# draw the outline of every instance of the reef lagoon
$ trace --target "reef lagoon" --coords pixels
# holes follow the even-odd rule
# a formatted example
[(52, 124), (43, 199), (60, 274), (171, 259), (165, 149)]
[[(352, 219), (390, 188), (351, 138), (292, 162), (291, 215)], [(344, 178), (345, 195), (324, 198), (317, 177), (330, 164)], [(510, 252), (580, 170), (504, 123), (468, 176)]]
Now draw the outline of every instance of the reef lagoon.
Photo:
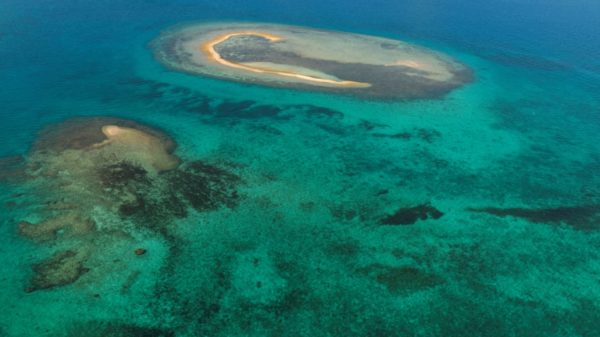
[(600, 30), (600, 5), (593, 0), (506, 1), (491, 3), (459, 0), (329, 1), (282, 2), (278, 1), (30, 1), (0, 0), (0, 304), (0, 337), (93, 337), (308, 336), (312, 337), (479, 336), (600, 336)]

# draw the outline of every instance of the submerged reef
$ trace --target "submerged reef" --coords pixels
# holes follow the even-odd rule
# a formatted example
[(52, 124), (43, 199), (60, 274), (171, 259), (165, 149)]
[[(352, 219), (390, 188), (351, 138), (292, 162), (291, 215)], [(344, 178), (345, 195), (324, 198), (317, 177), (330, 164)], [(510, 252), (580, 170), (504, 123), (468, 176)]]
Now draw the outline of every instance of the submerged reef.
[(600, 205), (583, 205), (579, 206), (567, 206), (544, 208), (499, 208), (495, 207), (473, 208), (468, 208), (469, 212), (484, 213), (500, 217), (509, 217), (521, 218), (531, 222), (538, 223), (554, 224), (556, 225), (564, 223), (578, 230), (589, 230), (600, 229)]
[(242, 181), (238, 176), (222, 168), (199, 161), (193, 161), (181, 165), (178, 169), (165, 172), (160, 175), (160, 179), (150, 180), (144, 170), (131, 164), (121, 163), (118, 168), (113, 166), (104, 171), (104, 175), (114, 176), (114, 179), (109, 179), (111, 186), (120, 181), (122, 182), (112, 188), (119, 193), (125, 195), (118, 207), (118, 211), (121, 216), (133, 218), (146, 227), (159, 231), (165, 231), (164, 225), (169, 218), (182, 218), (186, 216), (188, 207), (200, 211), (208, 211), (217, 209), (222, 206), (235, 207), (239, 198), (236, 187)]
[(380, 224), (385, 225), (410, 225), (414, 224), (419, 220), (426, 220), (429, 218), (434, 219), (438, 219), (443, 216), (443, 213), (434, 207), (428, 204), (422, 204), (417, 206), (409, 207), (405, 207), (398, 209), (395, 213), (384, 218), (380, 220)]
[(473, 80), (472, 72), (468, 67), (449, 57), (431, 50), (388, 38), (283, 25), (252, 23), (215, 23), (190, 25), (167, 30), (152, 42), (151, 46), (157, 59), (170, 68), (192, 74), (210, 76), (230, 80), (276, 86), (356, 95), (365, 98), (390, 99), (409, 99), (438, 97)]
[[(19, 234), (37, 242), (50, 241), (56, 239), (58, 235), (65, 236), (80, 236), (91, 232), (95, 230), (95, 223), (89, 217), (85, 217), (77, 212), (68, 212), (47, 219), (39, 223), (35, 224), (24, 221), (20, 222), (18, 226)], [(74, 204), (72, 207), (76, 207)]]
[(174, 219), (185, 217), (190, 207), (201, 213), (223, 207), (235, 207), (239, 198), (236, 188), (241, 181), (240, 177), (224, 168), (198, 160), (184, 162), (173, 153), (177, 145), (162, 131), (131, 121), (108, 117), (72, 119), (43, 129), (21, 166), (22, 174), (25, 178), (23, 185), (41, 204), (33, 205), (32, 218), (18, 222), (17, 230), (20, 235), (39, 244), (56, 247), (54, 255), (33, 265), (34, 274), (26, 291), (28, 292), (71, 284), (94, 267), (87, 257), (101, 258), (105, 251), (98, 243), (106, 235), (115, 240), (131, 240), (149, 233), (169, 242), (175, 240), (173, 233)]
[(10, 156), (8, 157), (0, 158), (0, 182), (6, 182), (13, 183), (22, 181), (26, 177), (23, 173), (24, 158), (21, 156)]
[(207, 164), (201, 161), (194, 161), (183, 165), (180, 170), (175, 170), (169, 173), (167, 178), (171, 185), (176, 187), (176, 192), (180, 197), (188, 202), (191, 207), (199, 211), (212, 210), (224, 205), (230, 207), (235, 206), (238, 198), (237, 192), (234, 187), (241, 181), (239, 177), (221, 168)]
[(68, 337), (174, 337), (176, 332), (166, 329), (125, 324), (114, 322), (90, 321), (92, 322), (83, 322), (76, 324), (69, 330)]
[(392, 294), (403, 293), (409, 293), (427, 289), (443, 283), (442, 279), (435, 275), (427, 273), (417, 268), (408, 266), (402, 267), (393, 267), (379, 264), (376, 264), (361, 268), (357, 272), (372, 277), (379, 283), (385, 286)]
[(68, 285), (78, 280), (81, 275), (89, 271), (89, 268), (84, 267), (83, 263), (85, 259), (84, 253), (78, 253), (72, 250), (66, 250), (68, 251), (58, 252), (48, 259), (33, 265), (32, 268), (35, 274), (31, 280), (30, 285), (24, 291), (31, 292), (42, 289), (46, 289), (54, 287)]

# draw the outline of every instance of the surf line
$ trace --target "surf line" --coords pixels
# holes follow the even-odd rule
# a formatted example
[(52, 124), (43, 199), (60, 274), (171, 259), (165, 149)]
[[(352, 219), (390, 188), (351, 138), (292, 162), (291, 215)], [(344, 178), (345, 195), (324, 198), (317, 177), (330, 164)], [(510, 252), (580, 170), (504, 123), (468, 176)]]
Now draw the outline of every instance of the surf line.
[(212, 39), (202, 45), (201, 50), (211, 59), (216, 62), (225, 66), (252, 72), (259, 73), (291, 77), (307, 81), (344, 87), (352, 87), (359, 88), (372, 86), (368, 83), (343, 80), (334, 80), (305, 75), (293, 72), (282, 71), (266, 68), (249, 66), (233, 62), (226, 60), (215, 50), (215, 46), (235, 36), (255, 36), (267, 39), (268, 41), (273, 42), (282, 41), (281, 37), (268, 33), (248, 31), (241, 32), (234, 32), (223, 34)]

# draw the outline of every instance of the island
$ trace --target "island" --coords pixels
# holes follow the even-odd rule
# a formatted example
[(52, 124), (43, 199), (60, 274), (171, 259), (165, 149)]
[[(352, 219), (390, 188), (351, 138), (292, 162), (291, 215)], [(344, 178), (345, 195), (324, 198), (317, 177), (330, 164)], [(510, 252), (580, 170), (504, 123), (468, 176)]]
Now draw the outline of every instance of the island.
[(156, 59), (170, 69), (193, 74), (241, 82), (280, 87), (349, 94), (365, 98), (396, 99), (437, 98), (473, 80), (473, 74), (469, 67), (448, 56), (432, 50), (389, 38), (284, 25), (257, 23), (205, 23), (180, 26), (164, 31), (151, 44)]

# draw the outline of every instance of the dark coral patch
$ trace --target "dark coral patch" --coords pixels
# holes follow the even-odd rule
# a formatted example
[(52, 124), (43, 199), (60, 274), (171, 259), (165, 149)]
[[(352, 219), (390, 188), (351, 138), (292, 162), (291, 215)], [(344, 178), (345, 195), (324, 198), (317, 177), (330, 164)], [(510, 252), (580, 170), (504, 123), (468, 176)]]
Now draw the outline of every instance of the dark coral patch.
[(237, 184), (241, 181), (238, 176), (222, 168), (199, 161), (192, 161), (178, 168), (161, 174), (152, 178), (146, 176), (143, 171), (125, 165), (125, 173), (120, 170), (124, 167), (119, 166), (115, 173), (115, 168), (111, 168), (111, 172), (123, 177), (123, 183), (116, 185), (116, 195), (125, 195), (119, 207), (119, 212), (121, 216), (134, 219), (140, 225), (161, 233), (166, 233), (166, 226), (171, 218), (183, 218), (187, 215), (188, 206), (198, 211), (211, 211), (223, 206), (234, 207), (238, 202)]
[(430, 144), (434, 141), (438, 139), (442, 136), (440, 132), (434, 129), (430, 129), (418, 128), (419, 129), (414, 129), (412, 133), (407, 131), (400, 132), (392, 134), (382, 133), (373, 133), (372, 136), (379, 138), (387, 138), (405, 140), (410, 140), (414, 138), (419, 139), (425, 142)]
[(343, 113), (339, 112), (339, 111), (323, 107), (308, 105), (307, 105), (303, 107), (306, 109), (308, 115), (315, 116), (323, 116), (329, 118), (335, 118), (339, 119), (343, 118)]
[(372, 277), (379, 283), (385, 286), (390, 292), (398, 294), (409, 293), (427, 289), (443, 283), (442, 279), (435, 275), (423, 271), (417, 268), (408, 266), (400, 267), (395, 267), (378, 264), (374, 264), (363, 268), (357, 269), (359, 273)]
[(215, 210), (222, 205), (229, 207), (233, 207), (237, 204), (238, 194), (235, 188), (240, 179), (237, 175), (231, 173), (221, 168), (199, 161), (193, 161), (179, 169), (166, 173), (169, 175), (168, 179), (173, 189), (188, 202), (190, 206), (199, 211)]
[[(169, 103), (173, 110), (184, 111), (209, 117), (203, 122), (210, 123), (236, 123), (240, 120), (264, 120), (286, 121), (299, 116), (303, 116), (310, 120), (323, 122), (331, 119), (340, 120), (345, 117), (341, 111), (309, 104), (278, 105), (266, 104), (251, 100), (223, 100), (212, 98), (184, 87), (169, 85), (168, 91), (172, 94), (165, 97), (165, 101)], [(138, 79), (133, 79), (122, 84), (135, 86), (142, 96), (151, 95), (158, 85), (165, 83)], [(368, 130), (378, 127), (385, 127), (385, 125), (377, 124), (363, 120), (359, 126)]]
[(556, 224), (564, 223), (578, 230), (592, 230), (600, 228), (600, 205), (584, 205), (582, 206), (564, 206), (552, 208), (497, 208), (493, 207), (477, 208), (469, 208), (468, 210), (472, 212), (485, 213), (501, 217), (507, 216), (525, 219), (531, 222), (539, 223)]
[(32, 292), (38, 290), (51, 288), (70, 284), (78, 280), (81, 275), (89, 271), (83, 264), (83, 258), (73, 251), (69, 250), (57, 253), (48, 259), (39, 263), (33, 265), (32, 268), (35, 273), (26, 292)]
[(143, 168), (130, 162), (123, 161), (114, 164), (110, 164), (103, 167), (98, 170), (100, 181), (103, 187), (107, 187), (111, 188), (122, 187), (131, 183), (148, 183), (147, 171)]
[(11, 156), (7, 157), (0, 158), (0, 182), (19, 182), (26, 178), (25, 167), (25, 159), (21, 156)]
[(69, 337), (174, 337), (176, 333), (172, 330), (163, 328), (140, 326), (138, 325), (124, 324), (116, 322), (96, 322), (92, 321), (78, 324), (70, 330)]
[(282, 115), (283, 109), (273, 105), (257, 105), (255, 101), (245, 101), (227, 101), (220, 104), (213, 110), (213, 114), (215, 117), (226, 118), (258, 119), (265, 118), (288, 120), (291, 116)]
[(428, 218), (437, 219), (443, 216), (443, 212), (440, 211), (432, 206), (428, 204), (423, 204), (412, 207), (399, 208), (395, 213), (380, 220), (380, 224), (387, 225), (408, 225), (415, 224), (419, 220), (427, 220)]
[(276, 106), (270, 105), (259, 105), (246, 109), (240, 117), (247, 118), (270, 118), (285, 119), (289, 119), (291, 116), (282, 116), (283, 109)]
[(392, 134), (377, 133), (373, 133), (372, 136), (379, 138), (389, 138), (396, 139), (409, 140), (412, 138), (412, 134), (408, 132), (401, 132)]
[(235, 102), (231, 101), (227, 101), (222, 103), (216, 107), (216, 111), (218, 115), (225, 116), (237, 116), (243, 111), (248, 108), (252, 106), (255, 102), (250, 100), (245, 100), (243, 101)]
[(360, 251), (360, 245), (355, 241), (348, 241), (344, 242), (337, 242), (330, 244), (327, 248), (327, 253), (334, 255), (340, 256), (353, 257), (357, 255)]
[(154, 187), (149, 187), (146, 191), (138, 190), (133, 199), (122, 203), (119, 207), (119, 214), (126, 218), (132, 218), (139, 226), (147, 228), (159, 233), (169, 236), (167, 228), (172, 218), (184, 218), (187, 214), (187, 205), (171, 191)]
[(184, 218), (187, 214), (187, 207), (183, 200), (177, 196), (176, 192), (168, 182), (164, 179), (167, 175), (150, 176), (146, 170), (135, 164), (125, 161), (99, 167), (97, 173), (101, 185), (105, 190), (106, 196), (117, 201), (119, 214), (123, 217), (131, 218), (143, 227), (149, 228), (163, 233), (170, 218)]
[(415, 131), (420, 139), (428, 143), (432, 143), (437, 138), (441, 137), (441, 133), (438, 131), (434, 129), (428, 129), (420, 128)]

